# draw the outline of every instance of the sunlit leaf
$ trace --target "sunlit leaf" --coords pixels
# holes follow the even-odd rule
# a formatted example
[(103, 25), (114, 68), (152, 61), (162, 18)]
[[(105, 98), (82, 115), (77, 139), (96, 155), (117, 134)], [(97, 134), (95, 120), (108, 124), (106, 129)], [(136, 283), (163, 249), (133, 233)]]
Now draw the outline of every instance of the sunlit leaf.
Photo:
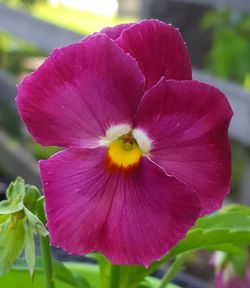
[(0, 231), (1, 229), (0, 238), (0, 275), (1, 275), (9, 271), (11, 267), (14, 262), (20, 255), (23, 248), (24, 240), (24, 223), (25, 219), (24, 219), (17, 221), (12, 219), (14, 218), (10, 217), (7, 221), (0, 225)]

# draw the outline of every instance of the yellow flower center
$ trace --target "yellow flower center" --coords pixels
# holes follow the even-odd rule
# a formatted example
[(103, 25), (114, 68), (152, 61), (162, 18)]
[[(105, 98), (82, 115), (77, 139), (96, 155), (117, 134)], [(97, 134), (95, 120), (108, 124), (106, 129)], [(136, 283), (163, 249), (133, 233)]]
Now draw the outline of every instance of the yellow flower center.
[(142, 152), (139, 147), (135, 139), (131, 133), (128, 133), (111, 142), (109, 145), (108, 154), (111, 166), (117, 166), (120, 168), (131, 168), (139, 163), (142, 156)]

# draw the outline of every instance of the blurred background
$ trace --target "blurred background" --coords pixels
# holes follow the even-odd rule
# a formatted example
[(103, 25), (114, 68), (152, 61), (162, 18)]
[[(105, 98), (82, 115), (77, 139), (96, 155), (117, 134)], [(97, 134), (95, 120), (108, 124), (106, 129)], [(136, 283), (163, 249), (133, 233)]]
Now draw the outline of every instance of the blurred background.
[[(86, 35), (97, 31), (106, 26), (113, 26), (119, 23), (133, 22), (145, 18), (158, 18), (179, 28), (187, 45), (194, 69), (193, 78), (201, 81), (210, 83), (222, 90), (227, 96), (233, 108), (235, 114), (232, 123), (230, 133), (232, 141), (233, 167), (232, 190), (227, 202), (239, 202), (250, 206), (250, 0), (244, 0), (99, 0), (0, 0), (0, 196), (3, 200), (5, 189), (9, 182), (19, 175), (25, 178), (26, 182), (40, 186), (39, 173), (37, 166), (37, 159), (45, 159), (59, 149), (55, 147), (43, 148), (32, 141), (19, 119), (15, 105), (16, 83), (20, 82), (24, 75), (31, 72), (38, 67), (53, 48), (60, 47), (79, 40)], [(187, 272), (195, 274), (209, 282), (212, 278), (206, 253), (199, 253), (191, 259)]]

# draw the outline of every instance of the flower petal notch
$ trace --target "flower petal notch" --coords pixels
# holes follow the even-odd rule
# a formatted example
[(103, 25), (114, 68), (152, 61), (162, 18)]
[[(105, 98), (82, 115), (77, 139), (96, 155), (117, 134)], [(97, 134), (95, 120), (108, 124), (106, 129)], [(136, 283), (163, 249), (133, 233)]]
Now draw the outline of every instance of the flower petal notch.
[(218, 90), (208, 85), (191, 80), (191, 66), (185, 45), (178, 31), (171, 26), (156, 20), (146, 20), (141, 22), (106, 28), (80, 42), (55, 50), (39, 68), (19, 85), (17, 100), (18, 110), (27, 128), (36, 141), (43, 145), (53, 145), (67, 148), (45, 161), (40, 161), (40, 169), (45, 199), (49, 230), (52, 244), (62, 248), (69, 253), (84, 254), (93, 251), (100, 251), (115, 264), (132, 264), (148, 266), (151, 262), (159, 259), (181, 240), (199, 217), (218, 209), (229, 190), (230, 174), (230, 147), (228, 137), (228, 126), (232, 115), (232, 111), (224, 95)]
[(106, 27), (101, 30), (100, 33), (104, 33), (110, 38), (114, 40), (116, 40), (121, 34), (123, 30), (128, 28), (132, 26), (133, 25), (135, 24), (133, 23), (127, 23), (125, 24), (120, 24), (113, 27)]
[(190, 61), (187, 49), (178, 30), (173, 27), (172, 25), (166, 24), (158, 20), (145, 20), (122, 30), (120, 37), (115, 40), (118, 45), (124, 49), (124, 51), (128, 53), (136, 59), (143, 74), (144, 74), (146, 81), (146, 88), (149, 88), (160, 80), (160, 78), (164, 76), (168, 79), (181, 80), (192, 80), (192, 74)]

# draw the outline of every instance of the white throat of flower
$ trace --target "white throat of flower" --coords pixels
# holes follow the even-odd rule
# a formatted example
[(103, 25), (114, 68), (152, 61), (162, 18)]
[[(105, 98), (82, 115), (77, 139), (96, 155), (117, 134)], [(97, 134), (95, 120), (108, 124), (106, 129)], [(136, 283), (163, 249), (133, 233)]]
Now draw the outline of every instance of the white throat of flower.
[(106, 131), (106, 135), (100, 139), (99, 145), (104, 146), (109, 146), (112, 142), (116, 140), (120, 137), (127, 134), (131, 133), (135, 139), (138, 144), (139, 147), (142, 152), (142, 154), (149, 154), (150, 151), (152, 147), (152, 142), (145, 132), (141, 129), (140, 128), (136, 128), (132, 130), (131, 126), (127, 124), (119, 124), (121, 125), (116, 125), (112, 126)]

